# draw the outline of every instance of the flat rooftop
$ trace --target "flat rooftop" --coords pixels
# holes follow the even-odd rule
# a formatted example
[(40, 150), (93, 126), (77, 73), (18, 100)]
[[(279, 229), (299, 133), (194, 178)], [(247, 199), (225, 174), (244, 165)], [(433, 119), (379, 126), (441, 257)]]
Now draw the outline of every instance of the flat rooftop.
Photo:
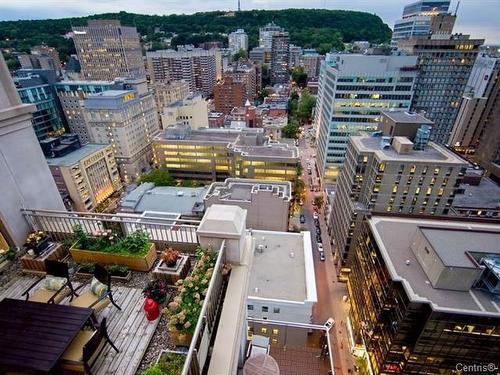
[(405, 111), (386, 111), (382, 110), (381, 113), (395, 122), (400, 123), (416, 123), (429, 125), (433, 125), (434, 122), (421, 115), (417, 113), (412, 113)]
[(412, 150), (408, 153), (400, 154), (392, 147), (388, 149), (382, 149), (380, 145), (381, 139), (380, 137), (365, 136), (351, 136), (350, 139), (359, 151), (364, 152), (373, 152), (378, 156), (379, 160), (384, 160), (426, 162), (432, 162), (456, 164), (462, 164), (466, 166), (467, 162), (450, 151), (443, 147), (430, 141), (424, 150)]
[(215, 195), (219, 196), (219, 199), (229, 201), (246, 201), (250, 202), (252, 199), (252, 193), (257, 193), (260, 191), (272, 191), (280, 198), (291, 200), (291, 184), (288, 182), (273, 181), (250, 179), (227, 178), (224, 182), (216, 182), (212, 183), (206, 194), (205, 199), (209, 198), (211, 195)]
[(51, 158), (46, 159), (49, 166), (71, 166), (78, 163), (80, 160), (85, 158), (95, 153), (104, 149), (110, 145), (104, 144), (87, 144), (79, 148), (66, 155), (61, 157)]
[(102, 97), (113, 98), (122, 96), (130, 93), (134, 93), (134, 91), (132, 90), (108, 90), (101, 92), (90, 95), (88, 98), (95, 98)]
[[(307, 299), (316, 299), (316, 290), (314, 278), (314, 266), (312, 262), (312, 250), (309, 232), (296, 233), (261, 231), (251, 231), (255, 241), (255, 248), (249, 284), (248, 297), (275, 299), (299, 302), (303, 303)], [(262, 253), (257, 250), (259, 245), (263, 245)], [(310, 243), (304, 243), (306, 238)]]
[(239, 130), (223, 129), (216, 129), (196, 130), (186, 133), (181, 134), (179, 138), (174, 138), (176, 137), (169, 134), (167, 129), (156, 136), (154, 140), (163, 141), (188, 142), (192, 141), (197, 142), (225, 142), (230, 143), (236, 141), (237, 137), (239, 136), (240, 132)]
[(495, 182), (488, 178), (483, 177), (479, 185), (476, 186), (467, 184), (460, 185), (460, 188), (465, 190), (463, 194), (457, 194), (454, 199), (452, 206), (459, 208), (463, 207), (478, 208), (496, 208), (500, 209), (500, 187)]
[[(408, 295), (410, 300), (423, 303), (429, 303), (435, 311), (493, 316), (498, 317), (500, 313), (500, 308), (493, 299), (491, 294), (477, 289), (472, 289), (468, 291), (454, 291), (434, 288), (413, 252), (410, 248), (411, 242), (418, 230), (424, 228), (426, 236), (436, 248), (441, 258), (449, 264), (467, 264), (463, 257), (465, 251), (495, 254), (500, 254), (500, 225), (462, 221), (435, 219), (408, 218), (373, 215), (368, 221), (391, 277), (395, 281), (400, 281)], [(406, 264), (408, 259), (410, 264)]]

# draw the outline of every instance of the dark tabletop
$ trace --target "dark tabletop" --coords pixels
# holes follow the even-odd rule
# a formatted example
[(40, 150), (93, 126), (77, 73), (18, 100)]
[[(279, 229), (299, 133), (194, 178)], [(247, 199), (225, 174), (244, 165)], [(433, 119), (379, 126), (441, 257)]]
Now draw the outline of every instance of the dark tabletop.
[(49, 304), (13, 299), (5, 299), (0, 302), (0, 373), (7, 370), (25, 370), (46, 373), (52, 371), (66, 349), (92, 315), (93, 309), (53, 304)]

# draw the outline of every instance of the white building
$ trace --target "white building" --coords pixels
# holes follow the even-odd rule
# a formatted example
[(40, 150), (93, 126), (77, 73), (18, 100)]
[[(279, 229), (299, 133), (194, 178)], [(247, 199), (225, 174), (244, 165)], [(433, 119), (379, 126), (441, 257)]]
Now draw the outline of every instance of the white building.
[(322, 63), (319, 81), (319, 89), (315, 115), (315, 120), (317, 144), (317, 162), (320, 173), (325, 179), (335, 181), (344, 162), (348, 137), (357, 134), (361, 131), (375, 131), (381, 118), (381, 110), (408, 110), (411, 104), (414, 87), (414, 82), (417, 75), (416, 65), (417, 61), (417, 56), (400, 56), (345, 54), (328, 54), (326, 61)]
[(268, 48), (270, 49), (272, 46), (272, 36), (284, 31), (285, 30), (281, 27), (276, 25), (272, 22), (261, 28), (259, 30), (259, 47)]
[(172, 103), (164, 107), (161, 113), (161, 120), (163, 128), (180, 123), (188, 125), (193, 129), (205, 128), (209, 128), (208, 119), (208, 102), (200, 95), (190, 95), (190, 96)]
[(228, 45), (232, 55), (236, 54), (241, 50), (247, 51), (248, 49), (248, 36), (243, 29), (239, 29), (234, 32), (230, 33), (228, 36)]

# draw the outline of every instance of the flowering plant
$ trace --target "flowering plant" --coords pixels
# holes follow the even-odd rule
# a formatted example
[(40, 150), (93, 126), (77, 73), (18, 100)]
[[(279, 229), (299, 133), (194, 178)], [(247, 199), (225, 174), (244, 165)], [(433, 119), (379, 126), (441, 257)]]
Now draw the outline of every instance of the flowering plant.
[(25, 246), (28, 247), (33, 247), (37, 245), (40, 242), (48, 236), (42, 231), (34, 231), (28, 235)]
[(166, 299), (168, 291), (167, 287), (167, 283), (161, 280), (154, 280), (149, 282), (143, 291), (144, 298), (151, 298), (160, 305), (166, 302)]
[(168, 319), (168, 327), (171, 331), (175, 330), (184, 334), (194, 332), (208, 288), (209, 283), (213, 273), (216, 260), (216, 253), (209, 250), (199, 248), (197, 251), (198, 260), (190, 276), (177, 281), (177, 285), (179, 293), (168, 305), (166, 312)]
[(177, 260), (179, 256), (179, 252), (178, 251), (173, 249), (174, 248), (168, 248), (167, 250), (163, 251), (161, 255), (161, 259), (165, 262), (168, 267), (173, 267), (177, 264)]

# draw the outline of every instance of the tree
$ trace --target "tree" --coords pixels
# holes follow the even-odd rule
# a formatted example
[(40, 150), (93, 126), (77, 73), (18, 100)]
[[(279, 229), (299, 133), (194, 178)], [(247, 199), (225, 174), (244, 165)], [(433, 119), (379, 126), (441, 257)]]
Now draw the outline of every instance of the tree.
[(292, 71), (292, 79), (299, 87), (304, 88), (307, 86), (307, 75), (304, 71), (303, 67), (300, 66), (295, 68)]
[(193, 188), (203, 186), (203, 185), (200, 181), (194, 180), (182, 180), (180, 184), (180, 186), (185, 187), (191, 187)]
[(233, 61), (237, 61), (241, 59), (246, 59), (248, 55), (246, 50), (241, 49), (234, 55), (233, 56)]
[(323, 196), (318, 195), (320, 196), (315, 196), (314, 198), (314, 202), (315, 206), (319, 208), (320, 209), (322, 208), (324, 201)]
[(288, 138), (298, 138), (298, 136), (300, 129), (298, 122), (294, 119), (292, 118), (284, 128), (283, 126), (282, 133), (283, 137)]
[(158, 186), (174, 186), (176, 183), (174, 179), (170, 174), (166, 168), (162, 168), (158, 169), (154, 169), (148, 173), (144, 174), (139, 178), (141, 183), (147, 182), (151, 182)]
[(301, 175), (303, 171), (303, 167), (300, 161), (297, 163), (296, 170), (296, 175), (299, 176)]
[(297, 116), (301, 123), (308, 122), (311, 118), (312, 110), (316, 103), (315, 97), (310, 94), (308, 90), (303, 90), (302, 92), (301, 99), (298, 106), (297, 112)]

